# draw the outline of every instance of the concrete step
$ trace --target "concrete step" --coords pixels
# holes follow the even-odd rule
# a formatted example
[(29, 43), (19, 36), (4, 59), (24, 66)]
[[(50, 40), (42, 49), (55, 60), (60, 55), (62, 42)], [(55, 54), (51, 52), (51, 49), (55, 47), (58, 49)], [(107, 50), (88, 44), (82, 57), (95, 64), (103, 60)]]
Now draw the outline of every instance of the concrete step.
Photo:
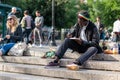
[[(56, 47), (51, 47), (47, 46), (45, 47), (40, 48), (38, 47), (32, 47), (28, 49), (28, 51), (23, 55), (28, 56), (37, 56), (41, 57), (44, 56), (46, 52), (52, 50), (50, 48), (54, 49), (55, 51), (56, 49)], [(120, 61), (120, 54), (107, 54), (101, 53), (103, 54), (97, 54), (92, 57), (91, 58), (91, 59), (98, 60), (106, 60), (109, 61), (107, 60), (112, 61)], [(73, 51), (69, 49), (69, 51), (68, 49), (64, 57), (66, 58), (70, 58), (75, 59), (82, 55), (83, 54), (80, 54), (77, 52), (70, 53)]]
[[(53, 59), (43, 59), (39, 57), (32, 57), (24, 56), (20, 57), (10, 56), (2, 56), (1, 58), (0, 56), (0, 60), (1, 62), (14, 63), (26, 64), (39, 65), (46, 65), (51, 61), (53, 61)], [(83, 68), (93, 69), (96, 70), (94, 69), (105, 70), (120, 71), (120, 62), (116, 61), (100, 61), (90, 60), (86, 62), (83, 66)], [(75, 59), (61, 59), (60, 63), (61, 67), (64, 67), (68, 64), (73, 63), (71, 62), (75, 61)], [(112, 65), (113, 64), (115, 65)]]
[(79, 71), (75, 71), (69, 70), (65, 68), (61, 68), (49, 67), (34, 65), (17, 64), (13, 63), (0, 63), (1, 65), (0, 64), (0, 69), (1, 71), (12, 72), (27, 74), (35, 75), (40, 76), (46, 76), (51, 77), (62, 78), (66, 79), (81, 80), (120, 80), (120, 72), (108, 71), (93, 70), (81, 69)]
[(54, 78), (48, 77), (38, 76), (25, 74), (15, 73), (5, 72), (1, 72), (0, 70), (0, 80), (67, 80), (69, 79), (64, 79)]

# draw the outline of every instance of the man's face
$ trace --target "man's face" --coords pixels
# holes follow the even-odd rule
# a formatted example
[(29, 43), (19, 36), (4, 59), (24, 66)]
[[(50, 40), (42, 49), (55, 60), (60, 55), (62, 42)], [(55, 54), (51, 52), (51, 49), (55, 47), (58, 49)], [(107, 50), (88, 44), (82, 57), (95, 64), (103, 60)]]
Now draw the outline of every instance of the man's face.
[(96, 20), (99, 21), (101, 20), (97, 17)]
[(15, 13), (16, 13), (16, 9), (13, 9), (12, 12)]
[(39, 15), (41, 14), (36, 12), (36, 16), (41, 16)]
[(82, 18), (78, 18), (78, 21), (79, 25), (83, 26), (81, 27), (86, 26), (87, 20), (85, 20)]

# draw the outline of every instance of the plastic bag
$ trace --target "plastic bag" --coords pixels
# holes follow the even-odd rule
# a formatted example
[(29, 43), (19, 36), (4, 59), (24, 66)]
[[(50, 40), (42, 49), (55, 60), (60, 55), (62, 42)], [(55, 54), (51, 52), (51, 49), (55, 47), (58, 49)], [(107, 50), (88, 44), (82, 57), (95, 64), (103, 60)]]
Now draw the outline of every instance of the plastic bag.
[(19, 42), (17, 43), (9, 50), (8, 55), (13, 56), (22, 56), (24, 51), (27, 49), (27, 44), (24, 42)]

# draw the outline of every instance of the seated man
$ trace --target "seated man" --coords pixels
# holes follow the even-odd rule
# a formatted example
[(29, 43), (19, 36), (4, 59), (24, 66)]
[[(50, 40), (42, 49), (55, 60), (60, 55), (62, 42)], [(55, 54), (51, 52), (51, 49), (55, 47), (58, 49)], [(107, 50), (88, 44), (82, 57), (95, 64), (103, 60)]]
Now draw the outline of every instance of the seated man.
[(102, 51), (102, 50), (99, 45), (99, 33), (96, 26), (90, 21), (89, 22), (89, 18), (88, 20), (89, 16), (88, 12), (82, 10), (82, 12), (81, 10), (78, 14), (78, 21), (75, 25), (74, 27), (74, 31), (70, 34), (68, 36), (58, 49), (56, 52), (55, 59), (55, 60), (49, 63), (48, 66), (59, 66), (59, 60), (63, 57), (65, 53), (68, 48), (73, 49), (71, 50), (76, 51), (80, 53), (82, 53), (84, 54), (77, 59), (76, 60), (75, 62), (72, 62), (76, 65), (81, 65), (86, 61), (93, 55), (97, 53), (101, 53)]

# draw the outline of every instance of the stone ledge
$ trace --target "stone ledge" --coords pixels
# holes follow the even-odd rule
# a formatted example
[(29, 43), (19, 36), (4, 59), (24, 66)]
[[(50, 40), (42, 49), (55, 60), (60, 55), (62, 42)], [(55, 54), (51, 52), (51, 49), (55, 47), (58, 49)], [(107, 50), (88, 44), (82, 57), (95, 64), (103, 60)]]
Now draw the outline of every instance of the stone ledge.
[[(19, 57), (9, 56), (5, 56), (1, 58), (0, 59), (1, 62), (14, 63), (25, 64), (40, 65), (46, 65), (51, 61), (53, 61), (53, 59), (43, 59), (39, 57), (29, 57), (25, 56)], [(100, 61), (90, 60), (86, 62), (83, 66), (83, 68), (92, 69), (93, 69), (96, 70), (94, 69), (105, 70), (120, 71), (120, 62), (116, 61)], [(68, 64), (73, 63), (71, 62), (75, 61), (75, 59), (61, 59), (60, 64), (63, 68), (64, 67)], [(0, 65), (1, 68), (4, 66)], [(113, 64), (115, 65), (112, 65)]]
[[(93, 56), (92, 58), (91, 56), (91, 59), (98, 60), (105, 60), (109, 61), (107, 60), (112, 61), (120, 61), (120, 54), (107, 54), (101, 53), (103, 54), (98, 54)], [(23, 55), (28, 56), (37, 56), (41, 57), (46, 53), (44, 52), (50, 51), (49, 47), (44, 47), (42, 48), (29, 48), (29, 50)], [(83, 54), (80, 54), (77, 52), (70, 53), (73, 51), (71, 50), (67, 50), (67, 51), (64, 57), (66, 58), (70, 58), (75, 59), (82, 55)], [(53, 49), (56, 49), (54, 46)]]
[(0, 80), (67, 80), (69, 79), (65, 79), (53, 78), (49, 77), (37, 76), (24, 74), (15, 73), (5, 72), (1, 72), (0, 70)]
[(0, 64), (4, 66), (4, 70), (1, 71), (6, 71), (20, 73), (35, 75), (45, 76), (52, 77), (62, 78), (71, 79), (86, 80), (120, 80), (120, 72), (106, 71), (92, 70), (80, 69), (79, 71), (75, 71), (67, 70), (66, 68), (62, 68), (48, 67), (43, 66), (31, 65), (18, 64), (10, 63), (0, 63)]

